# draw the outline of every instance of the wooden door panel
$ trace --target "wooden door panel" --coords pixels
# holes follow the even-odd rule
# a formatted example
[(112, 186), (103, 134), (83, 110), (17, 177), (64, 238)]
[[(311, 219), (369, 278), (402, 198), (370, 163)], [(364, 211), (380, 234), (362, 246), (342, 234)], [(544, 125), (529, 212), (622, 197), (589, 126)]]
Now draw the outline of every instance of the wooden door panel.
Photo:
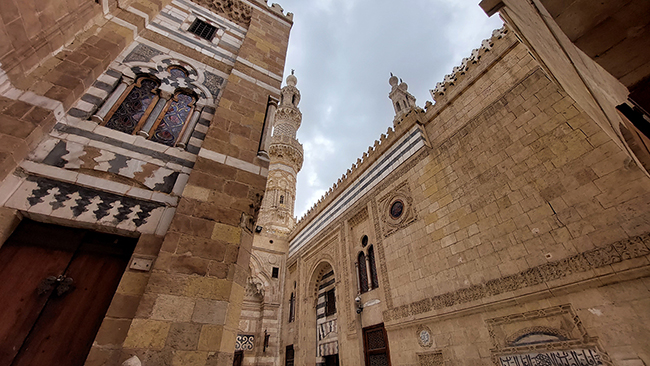
[(13, 366), (42, 365), (51, 364), (52, 360), (57, 360), (57, 365), (64, 366), (83, 365), (127, 264), (135, 243), (133, 239), (121, 238), (115, 236), (89, 233), (75, 255), (65, 275), (72, 278), (74, 286), (71, 290), (60, 296), (53, 294), (25, 343), (21, 352), (14, 361)]
[(391, 366), (388, 341), (385, 329), (383, 324), (380, 324), (363, 329), (364, 350), (365, 356), (365, 362), (366, 366)]
[[(31, 223), (27, 222), (19, 227), (0, 249), (0, 283), (0, 339), (0, 365), (8, 365), (16, 355), (45, 305), (52, 290), (39, 294), (38, 289), (40, 283), (48, 276), (57, 276), (64, 273), (73, 255), (74, 251), (79, 244), (81, 236), (73, 230), (57, 230), (46, 235)], [(61, 245), (57, 245), (57, 241), (62, 241)]]

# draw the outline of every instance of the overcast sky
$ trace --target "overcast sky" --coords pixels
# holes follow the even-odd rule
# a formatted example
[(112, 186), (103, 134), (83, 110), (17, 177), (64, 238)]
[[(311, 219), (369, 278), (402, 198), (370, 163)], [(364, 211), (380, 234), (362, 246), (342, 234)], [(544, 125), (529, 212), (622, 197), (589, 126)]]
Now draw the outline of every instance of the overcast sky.
[(431, 97), (428, 91), (476, 48), (480, 46), (482, 40), (490, 37), (492, 30), (503, 26), (497, 15), (489, 19), (478, 5), (478, 0), (277, 0), (286, 11), (294, 13), (294, 23), (291, 33), (285, 71), (285, 77), (294, 68), (302, 98), (299, 106), (303, 115), (302, 125), (298, 132), (298, 139), (304, 145), (305, 159), (298, 180), (295, 214), (299, 219), (338, 179), (392, 124), (394, 112), (388, 96), (390, 89), (388, 80), (391, 71), (409, 85), (409, 90), (417, 99), (417, 103), (421, 108)]

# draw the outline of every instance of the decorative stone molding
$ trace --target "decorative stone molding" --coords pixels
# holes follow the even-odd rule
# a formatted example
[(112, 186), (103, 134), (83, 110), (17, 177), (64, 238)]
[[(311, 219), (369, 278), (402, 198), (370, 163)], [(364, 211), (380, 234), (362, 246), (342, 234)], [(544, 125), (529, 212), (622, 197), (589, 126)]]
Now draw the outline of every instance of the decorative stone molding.
[(356, 226), (358, 225), (368, 218), (368, 212), (367, 207), (365, 207), (361, 210), (351, 218), (349, 219), (349, 223), (351, 228)]
[(443, 355), (441, 350), (436, 350), (436, 351), (418, 354), (418, 366), (440, 366), (444, 365), (444, 360)]
[(246, 296), (251, 297), (258, 296), (262, 298), (264, 298), (265, 293), (265, 289), (264, 282), (260, 279), (256, 277), (248, 277), (247, 282), (249, 286), (247, 286), (246, 291)]
[(254, 346), (255, 336), (253, 335), (237, 335), (235, 347), (236, 352), (237, 351), (249, 351), (253, 350)]
[(393, 233), (407, 226), (417, 220), (417, 217), (413, 203), (413, 200), (408, 181), (404, 181), (391, 192), (379, 199), (380, 215), (384, 237), (388, 237)]
[(269, 149), (269, 153), (271, 157), (271, 164), (283, 164), (292, 167), (296, 172), (300, 171), (303, 163), (304, 157), (302, 144), (298, 143), (297, 141), (289, 136), (279, 136), (273, 135)]
[(644, 256), (650, 254), (650, 232), (642, 235), (622, 240), (606, 246), (594, 249), (566, 258), (530, 268), (515, 274), (491, 280), (486, 282), (421, 300), (384, 311), (384, 321), (390, 321), (466, 303), (536, 285), (559, 279), (574, 273), (579, 273), (627, 260)]
[[(569, 364), (580, 366), (613, 365), (611, 359), (599, 343), (597, 337), (591, 337), (573, 308), (568, 304), (499, 317), (486, 320), (486, 325), (493, 345), (492, 354), (492, 359), (495, 365), (502, 366), (518, 365), (522, 363), (533, 366), (551, 366)], [(547, 341), (516, 346), (516, 341), (527, 334), (537, 334), (542, 333), (557, 338), (557, 341)], [(506, 337), (507, 328), (517, 327), (518, 324), (538, 324), (531, 327), (523, 328)], [(552, 328), (543, 324), (553, 322), (561, 325), (564, 329)], [(560, 362), (562, 360), (571, 362)]]
[(571, 338), (569, 332), (559, 329), (549, 327), (545, 326), (536, 326), (524, 328), (512, 334), (506, 338), (505, 343), (511, 346), (516, 346), (518, 341), (523, 337), (530, 334), (543, 334), (552, 335), (563, 341)]
[(302, 118), (302, 114), (297, 108), (287, 107), (279, 107), (275, 113), (275, 117), (276, 123), (291, 123), (294, 130), (294, 132), (300, 127)]
[(197, 3), (204, 6), (218, 14), (224, 15), (236, 23), (240, 25), (246, 26), (250, 23), (252, 15), (252, 7), (238, 0), (196, 0)]

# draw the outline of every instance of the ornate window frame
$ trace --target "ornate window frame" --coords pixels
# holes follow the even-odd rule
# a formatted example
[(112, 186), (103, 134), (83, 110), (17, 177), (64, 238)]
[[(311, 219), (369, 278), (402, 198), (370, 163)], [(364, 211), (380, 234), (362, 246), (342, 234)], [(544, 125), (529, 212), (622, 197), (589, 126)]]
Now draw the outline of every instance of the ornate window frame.
[[(155, 96), (140, 119), (134, 129), (130, 134), (134, 135), (138, 133), (149, 117), (151, 113), (160, 99), (159, 90), (161, 83), (158, 79), (150, 75), (138, 75), (135, 79), (121, 94), (120, 96), (99, 125), (106, 126), (117, 111), (120, 108), (134, 88), (138, 87), (142, 87), (142, 82), (146, 80), (152, 80), (157, 84), (156, 88), (151, 91)], [(126, 80), (128, 84), (128, 80)]]
[[(413, 203), (414, 203), (408, 181), (404, 181), (390, 192), (382, 197), (378, 200), (382, 230), (384, 237), (387, 237), (399, 230), (410, 225), (412, 223), (417, 220), (417, 214)], [(393, 215), (393, 209), (395, 204), (401, 204), (401, 211), (399, 215)]]
[[(516, 358), (524, 358), (531, 361), (530, 366), (545, 365), (553, 366), (550, 353), (559, 353), (580, 360), (580, 352), (588, 352), (595, 357), (590, 360), (586, 355), (584, 364), (576, 362), (576, 366), (591, 366), (602, 365), (613, 366), (611, 359), (604, 350), (597, 337), (590, 336), (577, 314), (570, 304), (557, 306), (489, 319), (485, 321), (493, 346), (491, 350), (493, 364), (499, 366), (507, 366), (517, 364)], [(517, 340), (529, 335), (542, 333), (552, 335), (558, 341), (545, 341), (522, 345), (517, 345)], [(543, 325), (545, 318), (560, 317), (573, 326), (573, 334), (567, 330), (553, 328)], [(503, 325), (514, 324), (525, 321), (540, 324), (529, 327), (525, 327), (507, 336), (499, 335)]]

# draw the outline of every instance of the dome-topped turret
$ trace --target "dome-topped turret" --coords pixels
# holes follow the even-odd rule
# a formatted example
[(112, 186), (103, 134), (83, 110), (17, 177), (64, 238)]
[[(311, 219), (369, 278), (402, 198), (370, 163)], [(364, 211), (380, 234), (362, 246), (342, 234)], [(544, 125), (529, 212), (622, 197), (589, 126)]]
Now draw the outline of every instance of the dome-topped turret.
[(392, 88), (394, 88), (398, 85), (399, 81), (399, 79), (391, 73), (391, 77), (389, 79), (389, 86), (390, 84)]
[(395, 116), (395, 120), (396, 120), (407, 113), (412, 109), (410, 108), (416, 107), (416, 98), (408, 92), (408, 85), (396, 76), (391, 73), (391, 77), (389, 79), (389, 83), (391, 86), (391, 90), (388, 97), (392, 100), (396, 115)]
[(290, 86), (294, 86), (294, 88), (297, 84), (297, 78), (294, 74), (294, 70), (293, 69), (291, 75), (288, 76), (286, 80), (286, 84)]

